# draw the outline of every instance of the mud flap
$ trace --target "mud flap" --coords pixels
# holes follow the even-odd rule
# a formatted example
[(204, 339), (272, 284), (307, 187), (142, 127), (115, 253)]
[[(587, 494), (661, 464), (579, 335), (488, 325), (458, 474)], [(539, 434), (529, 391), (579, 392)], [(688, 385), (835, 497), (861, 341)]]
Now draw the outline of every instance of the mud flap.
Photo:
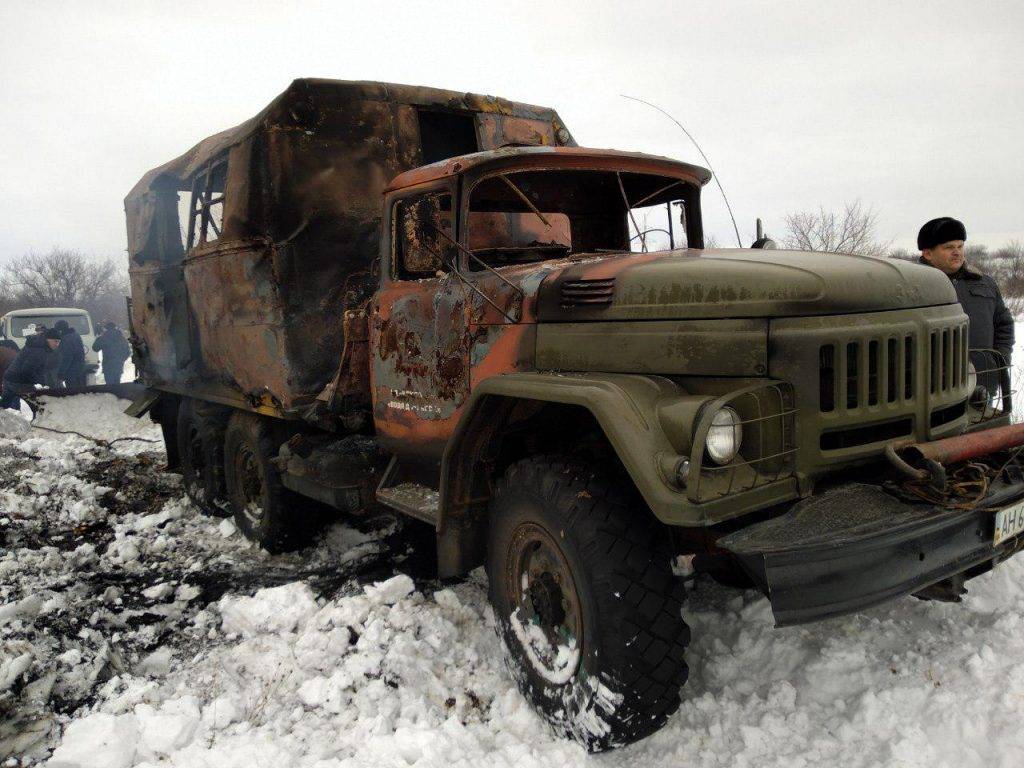
[(162, 393), (158, 390), (148, 388), (136, 394), (128, 408), (125, 409), (124, 413), (135, 418), (140, 418), (147, 413), (156, 404)]
[(878, 486), (851, 483), (798, 503), (788, 513), (728, 535), (718, 541), (719, 546), (731, 552), (769, 598), (777, 626), (798, 624), (844, 615), (916, 591), (985, 562), (997, 559), (1004, 552), (1017, 548), (1016, 539), (993, 547), (994, 517), (992, 510), (1024, 496), (1024, 484), (996, 484), (981, 506), (987, 509), (955, 510), (902, 501)]

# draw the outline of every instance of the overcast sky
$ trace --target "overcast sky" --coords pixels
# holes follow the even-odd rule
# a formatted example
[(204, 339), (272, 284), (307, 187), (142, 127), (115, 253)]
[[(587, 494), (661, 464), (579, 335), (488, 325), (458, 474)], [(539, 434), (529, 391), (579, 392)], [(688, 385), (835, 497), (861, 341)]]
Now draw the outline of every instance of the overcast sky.
[[(59, 245), (103, 256), (126, 252), (122, 198), (143, 172), (183, 152), (201, 138), (253, 116), (296, 77), (382, 80), (493, 94), (556, 108), (581, 145), (653, 152), (703, 164), (696, 150), (668, 119), (647, 107), (621, 98), (623, 92), (655, 102), (678, 118), (703, 146), (728, 193), (746, 246), (758, 215), (778, 235), (785, 213), (860, 200), (880, 213), (880, 237), (911, 248), (921, 222), (945, 214), (964, 219), (971, 241), (997, 246), (1024, 233), (1024, 2), (686, 2), (581, 2), (363, 3), (213, 2), (2, 2), (0, 15), (0, 259)], [(704, 191), (706, 228), (725, 246), (734, 242), (719, 191), (712, 184)]]

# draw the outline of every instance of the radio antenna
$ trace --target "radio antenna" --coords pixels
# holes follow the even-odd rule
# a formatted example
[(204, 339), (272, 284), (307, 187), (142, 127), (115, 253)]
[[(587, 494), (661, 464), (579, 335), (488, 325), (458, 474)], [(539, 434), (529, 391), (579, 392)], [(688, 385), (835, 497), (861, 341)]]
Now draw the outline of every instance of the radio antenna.
[(715, 181), (722, 195), (735, 231), (738, 247), (743, 248), (735, 218), (725, 192), (718, 175), (714, 170), (709, 159), (691, 134), (675, 117), (659, 106), (641, 98), (631, 96), (624, 94), (620, 94), (624, 98), (639, 102), (648, 106), (658, 111), (673, 121), (693, 144), (697, 149), (708, 168), (712, 173)]

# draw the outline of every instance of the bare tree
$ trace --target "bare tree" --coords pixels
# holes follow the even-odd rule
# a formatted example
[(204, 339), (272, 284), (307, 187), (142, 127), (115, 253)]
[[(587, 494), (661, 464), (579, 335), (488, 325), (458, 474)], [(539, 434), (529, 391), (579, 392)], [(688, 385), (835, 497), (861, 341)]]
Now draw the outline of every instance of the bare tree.
[(887, 254), (888, 258), (915, 262), (920, 258), (919, 254), (910, 251), (904, 248), (891, 248)]
[(993, 277), (997, 280), (1006, 305), (1015, 316), (1020, 317), (1024, 314), (1024, 241), (1014, 240), (990, 254), (990, 263), (993, 267)]
[(6, 264), (0, 272), (0, 303), (6, 304), (6, 309), (51, 306), (61, 306), (87, 309), (97, 322), (108, 318), (123, 324), (126, 318), (124, 296), (128, 293), (127, 275), (112, 259), (94, 260), (77, 251), (55, 248), (46, 254), (27, 254)]
[(872, 208), (864, 209), (859, 200), (845, 205), (842, 212), (829, 211), (822, 207), (816, 212), (811, 211), (791, 213), (784, 218), (786, 233), (782, 239), (783, 246), (791, 249), (840, 253), (852, 253), (875, 256), (885, 256), (892, 242), (881, 242), (876, 239), (878, 215)]

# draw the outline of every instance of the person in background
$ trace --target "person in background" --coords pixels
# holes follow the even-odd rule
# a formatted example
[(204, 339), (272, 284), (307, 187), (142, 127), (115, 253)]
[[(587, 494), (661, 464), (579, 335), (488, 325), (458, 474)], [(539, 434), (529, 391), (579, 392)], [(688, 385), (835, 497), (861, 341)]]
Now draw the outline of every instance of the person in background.
[(0, 408), (20, 409), (20, 396), (33, 389), (36, 384), (45, 384), (47, 359), (57, 353), (55, 351), (62, 342), (62, 335), (55, 330), (49, 330), (42, 334), (34, 334), (26, 338), (24, 347), (5, 370), (0, 391)]
[[(57, 377), (58, 355), (54, 354), (48, 356), (46, 366), (44, 386), (53, 389), (59, 388), (61, 384)], [(44, 325), (40, 324), (35, 326), (35, 334), (43, 338), (49, 329)]]
[(61, 341), (57, 351), (58, 357), (56, 375), (58, 381), (62, 382), (64, 387), (75, 388), (86, 386), (85, 353), (84, 343), (79, 333), (64, 320), (58, 320), (53, 327), (61, 334)]
[(924, 224), (919, 231), (917, 243), (921, 253), (921, 262), (939, 269), (946, 274), (955, 289), (958, 300), (969, 318), (969, 344), (971, 361), (979, 372), (978, 382), (993, 394), (999, 386), (999, 368), (1010, 365), (1014, 339), (1014, 320), (1004, 302), (997, 284), (993, 278), (980, 272), (967, 263), (965, 255), (966, 227), (959, 221), (949, 217), (940, 217)]
[(115, 384), (120, 383), (123, 372), (124, 364), (130, 355), (129, 345), (122, 332), (117, 328), (113, 322), (107, 321), (104, 325), (104, 331), (93, 341), (92, 350), (102, 354), (102, 367), (105, 384)]

